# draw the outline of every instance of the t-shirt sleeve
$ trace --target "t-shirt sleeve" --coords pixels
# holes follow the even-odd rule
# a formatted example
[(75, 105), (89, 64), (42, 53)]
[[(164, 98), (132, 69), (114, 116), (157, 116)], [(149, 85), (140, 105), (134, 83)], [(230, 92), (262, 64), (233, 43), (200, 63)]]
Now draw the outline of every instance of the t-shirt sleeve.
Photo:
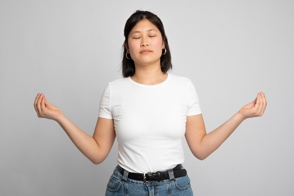
[(201, 111), (198, 95), (195, 87), (190, 78), (188, 82), (189, 99), (189, 107), (188, 111), (187, 116), (190, 116), (199, 114), (203, 113)]
[(113, 119), (112, 115), (111, 106), (111, 100), (109, 84), (105, 87), (105, 88), (101, 97), (100, 101), (99, 112), (98, 117), (106, 118), (109, 119)]

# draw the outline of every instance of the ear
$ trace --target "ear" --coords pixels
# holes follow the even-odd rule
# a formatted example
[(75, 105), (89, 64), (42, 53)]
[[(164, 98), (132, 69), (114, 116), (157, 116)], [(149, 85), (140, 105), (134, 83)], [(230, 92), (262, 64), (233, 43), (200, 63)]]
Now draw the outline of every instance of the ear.
[(126, 43), (124, 41), (125, 48), (126, 46), (127, 52), (129, 50)]
[(165, 49), (165, 44), (164, 40), (168, 39), (167, 38), (166, 36), (162, 39), (165, 39), (163, 40), (162, 49)]

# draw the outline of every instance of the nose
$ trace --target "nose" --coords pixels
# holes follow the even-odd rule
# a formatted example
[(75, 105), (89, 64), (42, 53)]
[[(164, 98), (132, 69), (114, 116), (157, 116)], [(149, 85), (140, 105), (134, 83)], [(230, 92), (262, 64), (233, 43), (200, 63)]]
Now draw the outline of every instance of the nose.
[(141, 37), (143, 37), (142, 40), (141, 46), (148, 46), (149, 45), (146, 41), (146, 39), (149, 39), (143, 36)]
[(143, 46), (148, 46), (148, 43), (145, 42), (144, 44), (144, 42), (140, 45)]

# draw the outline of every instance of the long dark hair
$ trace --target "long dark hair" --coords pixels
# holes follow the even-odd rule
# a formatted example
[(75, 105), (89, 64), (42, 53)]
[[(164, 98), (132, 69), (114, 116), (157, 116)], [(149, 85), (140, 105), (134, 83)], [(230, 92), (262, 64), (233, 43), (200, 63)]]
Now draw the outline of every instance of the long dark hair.
[[(133, 60), (129, 57), (127, 57), (131, 59), (127, 59), (126, 56), (127, 50), (124, 44), (128, 45), (128, 36), (133, 27), (137, 24), (140, 20), (147, 19), (158, 28), (161, 33), (163, 40), (165, 44), (166, 52), (166, 54), (161, 56), (160, 59), (160, 64), (162, 72), (165, 73), (170, 69), (172, 69), (171, 58), (170, 48), (169, 47), (163, 24), (158, 16), (148, 11), (137, 10), (137, 11), (130, 16), (127, 21), (124, 28), (124, 32), (125, 40), (122, 47), (123, 47), (122, 71), (123, 77), (127, 78), (125, 77), (133, 76), (135, 72), (135, 65)], [(164, 54), (165, 50), (163, 48), (162, 54)]]

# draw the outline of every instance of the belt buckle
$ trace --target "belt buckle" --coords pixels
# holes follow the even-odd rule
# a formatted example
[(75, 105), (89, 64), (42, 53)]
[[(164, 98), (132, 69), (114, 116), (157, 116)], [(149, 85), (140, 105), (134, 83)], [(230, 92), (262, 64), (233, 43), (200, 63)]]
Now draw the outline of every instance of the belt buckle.
[(143, 175), (143, 181), (145, 182), (149, 182), (151, 181), (146, 181), (146, 174), (152, 174), (152, 172), (144, 172)]
[(156, 172), (144, 172), (143, 175), (143, 181), (146, 182), (153, 182), (151, 181), (146, 181), (146, 174), (150, 176), (154, 179), (153, 181), (157, 180), (155, 181), (160, 181), (161, 177), (160, 179), (160, 174), (162, 174), (158, 171)]

